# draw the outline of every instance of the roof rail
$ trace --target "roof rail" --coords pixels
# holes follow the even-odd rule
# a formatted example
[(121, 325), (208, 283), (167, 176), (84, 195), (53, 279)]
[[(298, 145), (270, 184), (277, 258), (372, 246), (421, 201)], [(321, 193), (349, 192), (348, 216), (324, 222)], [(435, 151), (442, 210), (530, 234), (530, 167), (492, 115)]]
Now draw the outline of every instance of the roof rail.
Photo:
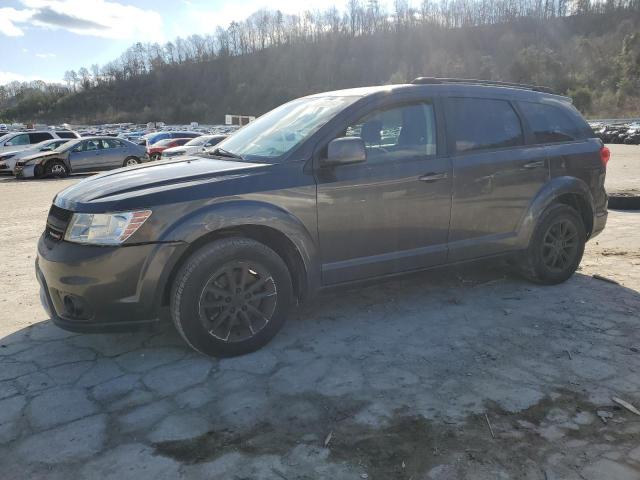
[(419, 77), (410, 82), (415, 85), (434, 84), (450, 84), (448, 83), (459, 84), (482, 85), (515, 88), (529, 90), (552, 94), (556, 94), (552, 89), (548, 87), (499, 81), (472, 79), (447, 78), (423, 77)]

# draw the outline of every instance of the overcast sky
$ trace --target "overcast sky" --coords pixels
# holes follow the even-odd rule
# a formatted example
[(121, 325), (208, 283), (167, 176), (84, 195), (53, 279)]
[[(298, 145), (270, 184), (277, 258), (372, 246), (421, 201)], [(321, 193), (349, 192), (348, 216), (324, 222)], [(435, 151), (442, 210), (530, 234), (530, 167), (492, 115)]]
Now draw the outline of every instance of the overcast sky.
[(61, 81), (66, 70), (76, 69), (96, 63), (101, 65), (115, 58), (134, 42), (163, 42), (196, 33), (212, 33), (217, 25), (226, 26), (233, 20), (241, 20), (261, 8), (279, 9), (287, 13), (297, 13), (304, 9), (321, 9), (334, 5), (341, 9), (347, 0), (108, 0), (0, 0), (0, 85), (13, 80), (23, 81), (37, 79), (48, 81)]

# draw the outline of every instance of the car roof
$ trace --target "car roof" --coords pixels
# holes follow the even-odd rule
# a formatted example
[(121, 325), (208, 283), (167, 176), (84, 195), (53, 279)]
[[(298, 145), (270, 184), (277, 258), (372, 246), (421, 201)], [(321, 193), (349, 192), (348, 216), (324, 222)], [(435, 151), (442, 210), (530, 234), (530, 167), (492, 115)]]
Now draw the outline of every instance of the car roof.
[(516, 86), (508, 84), (502, 85), (456, 82), (451, 84), (445, 81), (441, 83), (425, 84), (400, 84), (353, 88), (314, 94), (304, 98), (336, 97), (340, 96), (351, 97), (384, 96), (391, 94), (418, 92), (423, 92), (424, 94), (435, 93), (447, 95), (458, 95), (462, 96), (477, 95), (484, 97), (513, 98), (524, 100), (537, 100), (544, 97), (557, 99), (571, 102), (570, 98), (564, 96), (533, 89), (543, 87)]

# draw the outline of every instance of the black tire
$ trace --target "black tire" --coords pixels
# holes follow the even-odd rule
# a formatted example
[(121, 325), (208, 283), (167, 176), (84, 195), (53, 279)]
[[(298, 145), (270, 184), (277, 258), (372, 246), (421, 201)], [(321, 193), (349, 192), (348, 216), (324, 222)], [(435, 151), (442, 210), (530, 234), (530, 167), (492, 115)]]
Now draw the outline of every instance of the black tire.
[(44, 177), (46, 172), (45, 171), (42, 165), (39, 164), (34, 166), (34, 178), (39, 179), (43, 178)]
[[(192, 348), (206, 355), (218, 357), (226, 357), (246, 354), (256, 350), (267, 344), (281, 328), (293, 303), (293, 290), (290, 272), (281, 257), (265, 245), (250, 239), (234, 237), (212, 242), (193, 253), (180, 268), (172, 285), (170, 304), (171, 315), (178, 332)], [(245, 300), (253, 295), (256, 299)]]
[(123, 165), (123, 167), (138, 165), (140, 162), (138, 158), (134, 157), (128, 157), (124, 160)]
[(550, 285), (562, 283), (572, 276), (580, 264), (584, 251), (586, 239), (586, 233), (583, 221), (577, 211), (568, 205), (560, 204), (553, 204), (543, 212), (535, 229), (528, 247), (519, 263), (519, 272), (526, 278), (535, 283)]
[(67, 166), (63, 162), (58, 160), (54, 160), (46, 164), (45, 170), (46, 176), (50, 177), (63, 178), (67, 177), (69, 174), (69, 170)]

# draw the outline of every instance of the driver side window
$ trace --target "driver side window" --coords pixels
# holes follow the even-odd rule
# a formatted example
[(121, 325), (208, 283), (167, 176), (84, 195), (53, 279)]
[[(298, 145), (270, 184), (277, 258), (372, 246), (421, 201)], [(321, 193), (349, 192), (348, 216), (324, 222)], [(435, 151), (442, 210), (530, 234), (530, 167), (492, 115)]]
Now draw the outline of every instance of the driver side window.
[(367, 115), (348, 127), (342, 136), (349, 137), (360, 137), (364, 141), (367, 152), (368, 159), (374, 161), (396, 161), (412, 157), (437, 154), (437, 148), (434, 106), (430, 103), (423, 102), (419, 103), (403, 105), (375, 111)]

